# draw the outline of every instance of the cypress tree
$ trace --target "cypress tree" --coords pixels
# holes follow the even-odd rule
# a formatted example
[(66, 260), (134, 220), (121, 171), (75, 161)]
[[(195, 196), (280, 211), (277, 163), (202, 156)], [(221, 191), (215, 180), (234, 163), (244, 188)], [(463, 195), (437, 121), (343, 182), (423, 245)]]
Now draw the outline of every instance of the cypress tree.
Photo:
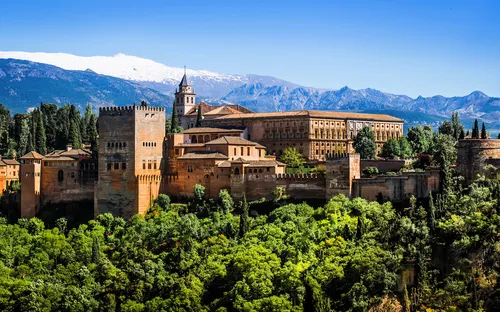
[(45, 155), (47, 152), (46, 140), (46, 136), (43, 118), (42, 113), (39, 109), (37, 112), (38, 119), (36, 123), (35, 139), (35, 143), (36, 151), (43, 155)]
[(481, 139), (487, 139), (487, 135), (486, 128), (484, 122), (482, 122), (481, 137)]
[(74, 105), (70, 105), (69, 119), (70, 123), (69, 132), (69, 143), (71, 143), (72, 144), (74, 148), (80, 148), (82, 144), (80, 129), (80, 118), (79, 113)]
[(64, 149), (66, 145), (69, 141), (70, 117), (70, 109), (69, 105), (64, 105), (58, 109), (56, 113), (56, 122), (57, 126), (56, 131), (56, 149)]
[(42, 114), (43, 118), (44, 125), (46, 137), (46, 144), (47, 152), (49, 153), (55, 150), (57, 145), (57, 121), (56, 116), (58, 107), (54, 104), (41, 103), (40, 110)]
[(403, 304), (404, 312), (411, 312), (411, 303), (408, 292), (407, 287), (407, 285), (405, 284), (403, 292), (404, 292), (403, 299)]
[(197, 116), (196, 127), (201, 127), (203, 117), (202, 116), (202, 111), (201, 104), (200, 104), (197, 110)]
[(479, 137), (479, 130), (478, 123), (477, 119), (475, 119), (474, 124), (472, 131), (472, 139), (478, 139)]
[(461, 129), (459, 137), (459, 140), (461, 140), (465, 138), (465, 134), (463, 129)]
[(96, 116), (93, 114), (91, 114), (86, 130), (86, 135), (88, 139), (88, 143), (91, 145), (91, 149), (94, 150), (97, 144), (97, 138), (98, 134), (97, 129), (97, 125)]
[(18, 142), (16, 154), (19, 156), (23, 156), (26, 152), (28, 145), (29, 138), (30, 132), (28, 116), (23, 114), (16, 114), (14, 118), (15, 118), (15, 141)]
[(1, 131), (0, 132), (0, 156), (7, 154), (9, 147), (9, 139), (8, 132), (5, 130)]
[(246, 232), (248, 232), (249, 226), (249, 209), (248, 204), (246, 199), (246, 195), (244, 195), (242, 206), (242, 213), (240, 216), (240, 237), (243, 237)]
[(178, 117), (176, 111), (176, 103), (174, 98), (174, 102), (173, 104), (171, 120), (170, 129), (170, 133), (178, 133), (179, 123)]
[(86, 143), (90, 143), (91, 141), (90, 133), (89, 132), (89, 128), (92, 115), (92, 105), (87, 103), (86, 108), (82, 122), (82, 142)]
[(356, 237), (356, 241), (358, 241), (362, 238), (363, 234), (363, 224), (361, 218), (361, 216), (358, 217), (357, 228)]
[(25, 152), (26, 153), (32, 151), (36, 151), (36, 147), (35, 142), (36, 131), (33, 118), (33, 112), (28, 118), (29, 131), (28, 138), (27, 148)]
[(432, 191), (429, 191), (429, 206), (428, 221), (428, 225), (432, 233), (434, 231), (435, 225), (435, 209), (434, 202), (432, 194)]

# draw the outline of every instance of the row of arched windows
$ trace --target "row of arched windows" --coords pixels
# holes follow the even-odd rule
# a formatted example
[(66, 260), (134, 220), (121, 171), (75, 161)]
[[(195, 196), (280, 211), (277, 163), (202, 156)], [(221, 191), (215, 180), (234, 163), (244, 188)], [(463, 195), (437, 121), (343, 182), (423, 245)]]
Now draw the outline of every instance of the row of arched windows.
[(154, 147), (158, 146), (156, 144), (156, 142), (143, 142), (143, 147)]

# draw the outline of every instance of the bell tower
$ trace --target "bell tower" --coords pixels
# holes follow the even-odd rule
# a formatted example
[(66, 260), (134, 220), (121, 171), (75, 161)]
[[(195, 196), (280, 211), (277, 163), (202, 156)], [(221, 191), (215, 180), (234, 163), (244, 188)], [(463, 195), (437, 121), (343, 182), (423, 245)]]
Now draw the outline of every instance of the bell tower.
[(194, 107), (196, 102), (195, 99), (196, 94), (194, 92), (192, 86), (188, 84), (186, 72), (186, 68), (184, 68), (184, 75), (179, 85), (178, 89), (175, 93), (175, 104), (177, 116), (180, 117), (184, 116), (188, 111)]

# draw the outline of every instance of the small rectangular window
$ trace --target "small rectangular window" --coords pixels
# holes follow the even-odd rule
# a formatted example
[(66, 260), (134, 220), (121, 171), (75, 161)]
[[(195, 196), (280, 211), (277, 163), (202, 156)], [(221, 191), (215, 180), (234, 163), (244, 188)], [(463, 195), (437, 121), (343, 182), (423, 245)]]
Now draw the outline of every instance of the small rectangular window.
[(122, 170), (125, 170), (126, 168), (126, 163), (124, 162), (121, 164)]
[(158, 163), (154, 162), (154, 167), (155, 171), (157, 168), (157, 164)]
[(107, 170), (111, 170), (112, 164), (111, 163), (107, 163)]
[(143, 169), (146, 169), (146, 164), (147, 163), (143, 162)]
[(247, 147), (247, 156), (250, 156), (250, 147)]
[(114, 163), (114, 169), (117, 170), (119, 169), (119, 163)]
[(148, 169), (151, 169), (151, 163), (149, 161), (148, 165)]
[(179, 155), (179, 149), (175, 149), (175, 155)]

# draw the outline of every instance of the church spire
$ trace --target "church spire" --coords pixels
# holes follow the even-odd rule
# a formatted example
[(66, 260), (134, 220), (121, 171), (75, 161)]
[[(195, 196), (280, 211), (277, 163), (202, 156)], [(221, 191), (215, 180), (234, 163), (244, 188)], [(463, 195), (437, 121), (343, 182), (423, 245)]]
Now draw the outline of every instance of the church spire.
[(184, 75), (179, 85), (179, 87), (188, 86), (186, 71), (186, 66), (184, 66)]

